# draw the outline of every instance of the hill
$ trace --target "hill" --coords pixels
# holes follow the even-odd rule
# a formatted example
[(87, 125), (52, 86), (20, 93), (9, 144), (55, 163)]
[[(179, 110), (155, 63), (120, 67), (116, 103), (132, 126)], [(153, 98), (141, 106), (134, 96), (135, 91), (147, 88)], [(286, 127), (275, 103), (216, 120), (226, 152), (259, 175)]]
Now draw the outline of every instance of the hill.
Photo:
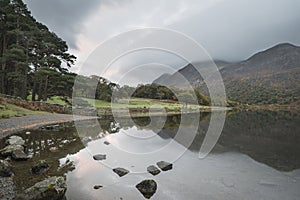
[[(221, 61), (217, 61), (216, 64), (218, 66), (224, 82), (228, 99), (243, 103), (254, 104), (292, 104), (299, 103), (300, 97), (300, 47), (287, 43), (283, 43), (255, 54), (246, 60), (240, 62), (229, 64)], [(201, 88), (200, 89), (202, 93), (207, 94), (207, 90), (202, 78), (193, 65), (190, 64), (164, 79), (161, 77), (155, 80), (156, 83), (168, 85), (185, 86), (181, 83), (176, 83), (176, 78), (180, 75), (184, 76), (193, 86)], [(200, 65), (202, 67), (206, 67), (205, 62)]]

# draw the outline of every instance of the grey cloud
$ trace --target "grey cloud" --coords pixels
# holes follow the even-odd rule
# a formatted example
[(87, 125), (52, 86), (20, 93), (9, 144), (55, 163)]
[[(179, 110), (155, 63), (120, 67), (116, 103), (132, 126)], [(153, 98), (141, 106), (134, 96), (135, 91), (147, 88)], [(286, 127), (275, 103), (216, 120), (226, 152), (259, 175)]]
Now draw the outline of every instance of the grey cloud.
[(79, 0), (25, 0), (25, 2), (35, 18), (39, 21), (43, 23), (48, 26), (48, 28), (56, 33), (65, 40), (66, 40), (70, 48), (76, 48), (76, 35), (80, 33), (84, 28), (83, 23), (89, 15), (96, 11), (99, 5), (106, 2), (102, 0), (89, 0), (85, 1)]
[(300, 44), (300, 28), (299, 24), (300, 18), (300, 1), (296, 0), (254, 0), (250, 1), (242, 0), (227, 0), (220, 2), (214, 6), (189, 18), (171, 25), (170, 27), (183, 32), (189, 35), (195, 39), (206, 48), (213, 57), (226, 60), (233, 61), (245, 59), (258, 51), (271, 47), (279, 43), (288, 42), (298, 45)]

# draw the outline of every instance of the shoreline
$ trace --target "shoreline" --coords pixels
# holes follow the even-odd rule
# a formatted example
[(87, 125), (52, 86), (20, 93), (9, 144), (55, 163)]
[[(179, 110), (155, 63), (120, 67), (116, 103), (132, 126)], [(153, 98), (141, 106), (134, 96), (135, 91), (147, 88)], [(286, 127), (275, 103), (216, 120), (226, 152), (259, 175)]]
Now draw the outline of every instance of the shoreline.
[(35, 129), (46, 125), (56, 124), (75, 121), (78, 121), (94, 119), (98, 119), (98, 117), (92, 116), (74, 116), (70, 114), (31, 114), (24, 116), (20, 117), (2, 118), (0, 120), (0, 139), (2, 139), (12, 134), (31, 129)]

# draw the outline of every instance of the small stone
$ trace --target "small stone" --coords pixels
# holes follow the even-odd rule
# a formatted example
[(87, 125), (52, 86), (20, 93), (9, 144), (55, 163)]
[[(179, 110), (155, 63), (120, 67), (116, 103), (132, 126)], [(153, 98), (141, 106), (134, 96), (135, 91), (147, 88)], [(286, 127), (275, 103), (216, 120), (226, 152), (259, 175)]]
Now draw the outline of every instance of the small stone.
[(91, 141), (92, 141), (92, 138), (90, 137), (85, 137), (81, 139), (84, 144), (86, 144)]
[(19, 136), (12, 136), (5, 142), (9, 145), (17, 145), (24, 146), (25, 144), (25, 140), (23, 140), (23, 138)]
[(125, 175), (129, 173), (129, 171), (123, 168), (117, 168), (113, 169), (114, 172), (119, 175), (119, 177), (125, 176)]
[(47, 162), (44, 160), (40, 160), (31, 167), (31, 172), (34, 174), (41, 174), (47, 172), (49, 170), (49, 166)]
[(157, 189), (157, 185), (155, 181), (153, 180), (145, 180), (136, 185), (136, 187), (142, 194), (145, 198), (149, 199), (153, 196)]
[(24, 147), (20, 145), (9, 145), (4, 148), (0, 150), (0, 154), (4, 157), (12, 156), (12, 153), (15, 151), (24, 151)]
[(102, 154), (96, 154), (98, 155), (94, 155), (93, 158), (95, 160), (105, 160), (106, 159), (106, 155)]
[(153, 165), (152, 165), (148, 167), (147, 170), (150, 174), (154, 175), (154, 176), (159, 174), (160, 172), (160, 170), (156, 167)]
[(57, 131), (61, 128), (59, 124), (55, 124), (57, 125), (49, 125), (44, 128), (44, 129), (49, 130)]
[(29, 135), (32, 133), (28, 131), (24, 134)]
[(13, 151), (11, 156), (13, 157), (11, 158), (17, 161), (21, 161), (30, 159), (29, 158), (28, 155), (24, 153), (24, 151), (19, 150), (14, 150), (16, 151)]
[(6, 158), (5, 157), (5, 161), (10, 162), (11, 161), (11, 157), (10, 156)]
[(104, 141), (105, 146), (106, 145), (107, 145), (111, 144), (107, 141)]
[(50, 146), (49, 151), (53, 152), (53, 153), (58, 151), (58, 147), (51, 147)]
[(12, 167), (8, 162), (4, 160), (0, 160), (0, 176), (5, 177), (9, 177), (13, 175)]
[(67, 158), (65, 163), (58, 168), (59, 171), (64, 171), (69, 172), (67, 171), (72, 171), (76, 168), (74, 162), (72, 161), (68, 158)]
[(95, 185), (94, 188), (95, 189), (97, 190), (98, 189), (102, 188), (104, 186), (100, 185)]
[(170, 163), (163, 161), (161, 161), (157, 163), (157, 166), (163, 171), (167, 171), (172, 169), (173, 165)]

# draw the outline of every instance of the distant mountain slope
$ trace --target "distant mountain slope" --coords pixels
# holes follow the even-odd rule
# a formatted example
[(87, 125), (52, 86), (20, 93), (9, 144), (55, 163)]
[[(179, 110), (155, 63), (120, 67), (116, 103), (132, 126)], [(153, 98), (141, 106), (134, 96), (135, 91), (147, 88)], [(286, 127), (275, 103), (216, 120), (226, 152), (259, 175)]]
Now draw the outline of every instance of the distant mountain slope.
[(172, 75), (167, 73), (162, 74), (159, 78), (158, 78), (153, 81), (153, 83), (159, 84), (164, 82), (165, 80), (169, 80)]
[[(285, 43), (284, 44), (280, 44), (261, 52), (257, 53), (246, 60), (241, 62), (226, 65), (220, 68), (220, 72), (223, 78), (225, 85), (228, 99), (250, 104), (289, 104), (299, 102), (300, 98), (300, 47)], [(172, 75), (167, 77), (166, 79), (161, 78), (159, 81), (163, 84), (181, 86), (174, 83), (174, 81), (180, 72), (189, 82), (195, 86), (200, 86), (200, 90), (207, 94), (207, 90), (202, 78), (192, 65), (189, 64)]]
[[(183, 68), (178, 70), (178, 71), (171, 75), (169, 74), (164, 74), (160, 76), (160, 77), (153, 81), (153, 83), (171, 86), (184, 87), (189, 83), (193, 86), (195, 86), (198, 84), (203, 80), (201, 76), (197, 70), (196, 70), (192, 64), (188, 64), (187, 66)], [(219, 60), (215, 60), (217, 61), (214, 61), (218, 68), (221, 69), (225, 66), (229, 64), (228, 62)], [(210, 62), (199, 62), (198, 65), (204, 69), (208, 68), (213, 64)], [(181, 77), (183, 76), (188, 82), (184, 82)], [(178, 81), (179, 80), (180, 80), (182, 81)]]
[(289, 104), (295, 102), (299, 102), (300, 92), (300, 47), (289, 44), (280, 44), (254, 55), (245, 61), (227, 66), (221, 70), (221, 72), (226, 88), (229, 99), (235, 100), (244, 103), (249, 103), (251, 104), (255, 103), (272, 104), (276, 103), (281, 104)]

